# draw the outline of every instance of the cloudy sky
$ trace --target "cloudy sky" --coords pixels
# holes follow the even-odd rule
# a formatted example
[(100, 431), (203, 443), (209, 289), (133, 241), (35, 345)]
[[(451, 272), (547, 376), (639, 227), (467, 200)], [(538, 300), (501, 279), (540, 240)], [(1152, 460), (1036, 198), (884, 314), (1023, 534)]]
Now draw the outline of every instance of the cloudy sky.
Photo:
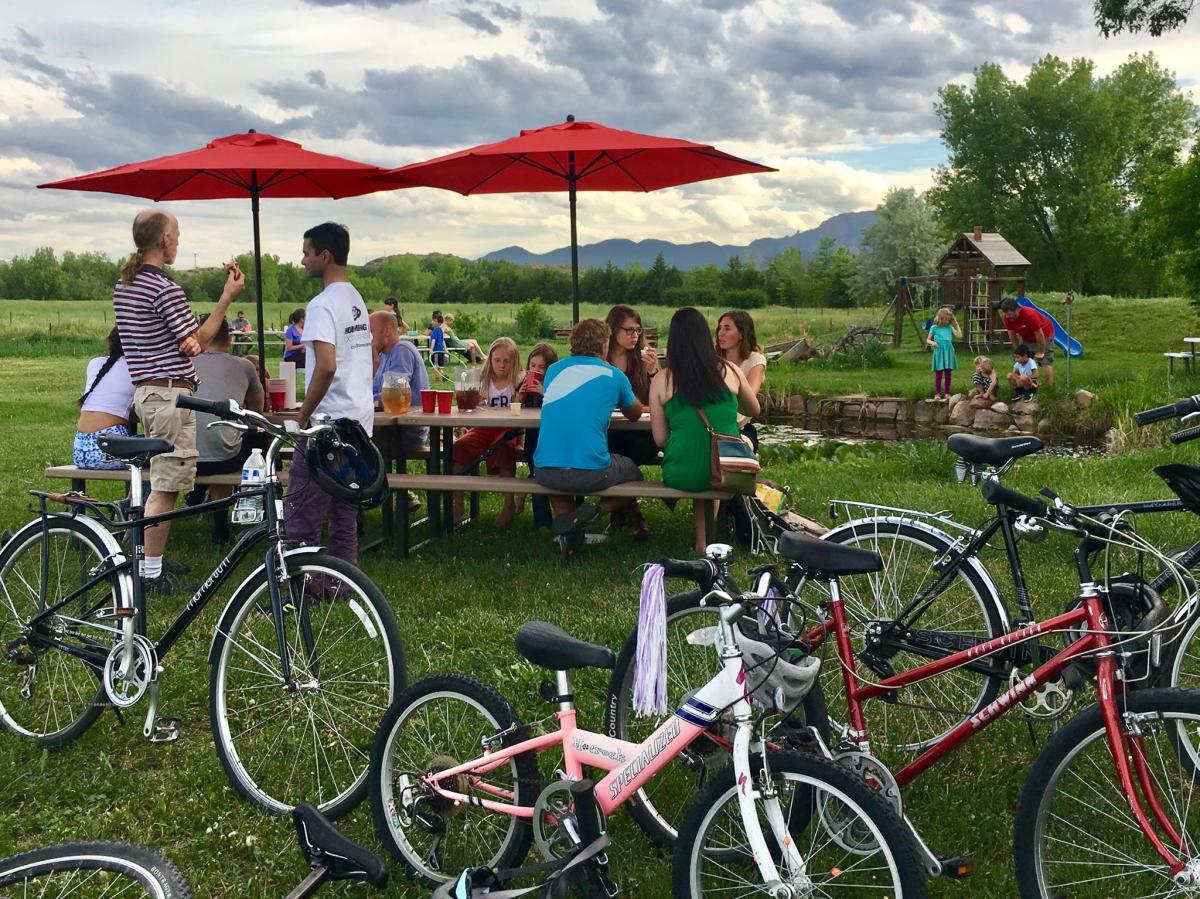
[[(1090, 0), (598, 0), (262, 0), (240, 4), (194, 0), (153, 7), (140, 0), (60, 0), (42, 5), (9, 0), (0, 30), (0, 258), (42, 247), (127, 253), (128, 222), (144, 202), (110, 195), (35, 190), (37, 183), (200, 146), (211, 138), (255, 127), (315, 149), (392, 167), (576, 116), (617, 127), (701, 141), (778, 168), (779, 174), (728, 179), (648, 194), (583, 194), (580, 203), (580, 242), (618, 237), (737, 243), (812, 227), (834, 213), (873, 207), (889, 186), (928, 187), (931, 168), (943, 158), (933, 107), (938, 87), (952, 80), (967, 83), (979, 63), (994, 60), (1018, 78), (1044, 53), (1094, 58), (1105, 73), (1133, 53), (1152, 49), (1199, 100), (1198, 24), (1165, 38), (1129, 37), (1105, 41), (1094, 30)], [(307, 225), (330, 217), (351, 227), (353, 263), (391, 252), (453, 252), (472, 257), (514, 243), (539, 252), (567, 244), (566, 194), (461, 197), (432, 189), (411, 189), (334, 202), (292, 200), (263, 202), (263, 249), (289, 259), (299, 256), (300, 234)], [(250, 246), (248, 201), (174, 203), (183, 227), (180, 265), (211, 265)]]

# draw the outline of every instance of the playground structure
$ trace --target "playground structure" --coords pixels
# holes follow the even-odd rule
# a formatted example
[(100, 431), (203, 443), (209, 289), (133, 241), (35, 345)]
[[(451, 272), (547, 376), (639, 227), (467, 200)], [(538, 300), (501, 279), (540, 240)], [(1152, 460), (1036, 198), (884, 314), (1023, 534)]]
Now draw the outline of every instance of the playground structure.
[(925, 344), (925, 330), (917, 319), (930, 319), (940, 306), (951, 306), (962, 326), (964, 344), (973, 350), (982, 351), (1007, 345), (1009, 341), (997, 307), (1006, 293), (1023, 297), (1030, 264), (1000, 233), (984, 233), (979, 225), (970, 232), (963, 233), (954, 241), (938, 262), (938, 274), (900, 278), (892, 301), (882, 319), (893, 318), (892, 343), (893, 348), (901, 346), (905, 319), (910, 323), (921, 346)]

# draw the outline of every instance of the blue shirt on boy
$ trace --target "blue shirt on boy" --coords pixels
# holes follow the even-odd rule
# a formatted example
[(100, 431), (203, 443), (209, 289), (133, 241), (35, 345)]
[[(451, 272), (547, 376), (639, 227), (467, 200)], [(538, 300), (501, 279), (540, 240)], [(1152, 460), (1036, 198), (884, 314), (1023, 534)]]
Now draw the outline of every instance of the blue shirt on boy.
[(435, 324), (430, 331), (430, 341), (432, 352), (444, 352), (445, 348), (445, 334), (442, 326)]
[(587, 470), (607, 469), (611, 463), (606, 432), (614, 409), (631, 407), (636, 401), (630, 382), (623, 372), (596, 356), (571, 356), (550, 366), (545, 375), (540, 432), (533, 462), (537, 468), (567, 468)]

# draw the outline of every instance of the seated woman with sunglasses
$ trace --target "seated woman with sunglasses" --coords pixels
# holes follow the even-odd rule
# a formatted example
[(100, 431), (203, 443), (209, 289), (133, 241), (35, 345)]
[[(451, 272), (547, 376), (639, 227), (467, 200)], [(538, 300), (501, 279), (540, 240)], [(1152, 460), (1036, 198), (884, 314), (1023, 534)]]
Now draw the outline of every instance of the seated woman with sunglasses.
[[(648, 405), (651, 381), (660, 369), (656, 351), (645, 343), (641, 316), (630, 306), (619, 304), (612, 307), (606, 319), (610, 332), (605, 361), (624, 373), (630, 381), (635, 396), (644, 406)], [(637, 466), (657, 464), (659, 460), (659, 449), (650, 433), (642, 431), (609, 431), (608, 435), (609, 451), (631, 459)], [(645, 539), (649, 533), (643, 515), (635, 502), (614, 513), (610, 521), (610, 528), (614, 529), (627, 525), (635, 539)]]

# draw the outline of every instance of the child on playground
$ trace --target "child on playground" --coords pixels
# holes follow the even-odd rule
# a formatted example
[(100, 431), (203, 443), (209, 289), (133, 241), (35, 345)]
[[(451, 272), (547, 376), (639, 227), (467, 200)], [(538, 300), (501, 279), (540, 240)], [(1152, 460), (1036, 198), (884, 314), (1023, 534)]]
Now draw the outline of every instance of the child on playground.
[[(530, 351), (527, 358), (525, 369), (518, 392), (518, 400), (524, 408), (541, 408), (544, 394), (544, 375), (549, 366), (558, 361), (558, 355), (554, 348), (546, 343), (538, 343)], [(553, 515), (548, 498), (541, 494), (534, 494), (532, 498), (533, 524), (537, 530), (549, 533), (553, 523)], [(534, 458), (539, 430), (531, 428), (525, 432), (523, 459), (528, 466), (531, 479), (535, 470)], [(518, 498), (517, 503), (519, 509), (520, 502)]]
[(951, 394), (951, 386), (953, 371), (957, 365), (953, 342), (955, 338), (961, 339), (962, 334), (957, 324), (953, 308), (948, 306), (943, 306), (937, 311), (926, 344), (933, 349), (932, 365), (935, 387), (934, 401), (948, 400)]
[(978, 408), (988, 408), (997, 400), (996, 391), (998, 383), (994, 362), (988, 357), (984, 355), (978, 355), (974, 361), (974, 373), (972, 377), (973, 386), (971, 404)]
[[(520, 362), (518, 346), (510, 337), (500, 337), (491, 344), (479, 378), (480, 406), (508, 411), (511, 404), (518, 401), (517, 394), (520, 377)], [(493, 476), (515, 477), (520, 437), (505, 438), (508, 428), (471, 428), (454, 443), (453, 457), (456, 469), (460, 470), (499, 442), (486, 461), (486, 470)], [(503, 508), (496, 520), (497, 527), (506, 527), (517, 513), (517, 498), (511, 494), (505, 494)], [(454, 513), (456, 524), (465, 517), (463, 494), (457, 492), (454, 496)]]
[(1014, 351), (1014, 362), (1013, 369), (1009, 374), (1007, 380), (1013, 391), (1013, 400), (1026, 399), (1031, 399), (1038, 388), (1038, 364), (1032, 357), (1033, 352), (1030, 347), (1021, 343)]

